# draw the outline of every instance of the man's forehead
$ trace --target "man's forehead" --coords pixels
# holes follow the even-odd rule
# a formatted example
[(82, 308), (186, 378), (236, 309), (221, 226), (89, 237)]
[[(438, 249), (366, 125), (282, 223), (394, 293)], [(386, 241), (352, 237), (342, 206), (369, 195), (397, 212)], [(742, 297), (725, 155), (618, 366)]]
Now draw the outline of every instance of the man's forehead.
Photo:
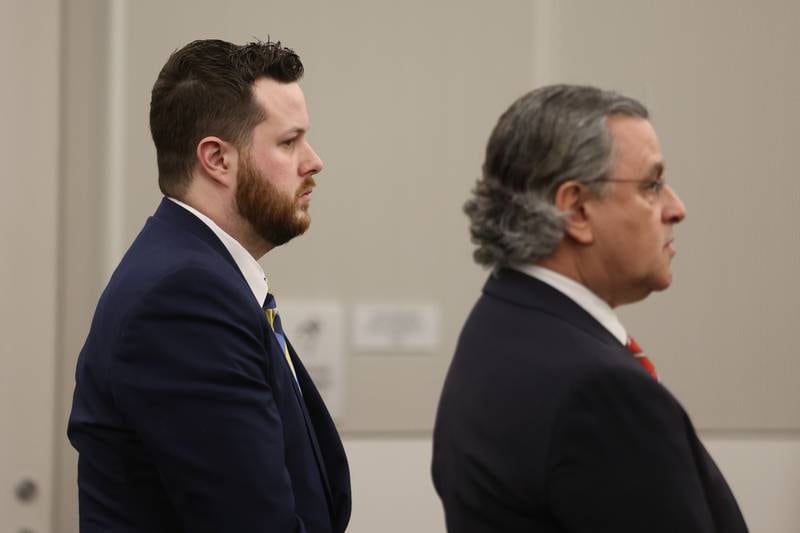
[(271, 78), (261, 77), (253, 82), (254, 92), (257, 98), (270, 100), (278, 98), (283, 98), (293, 100), (304, 99), (302, 90), (297, 82), (291, 82), (285, 83)]
[(608, 118), (608, 126), (615, 148), (620, 149), (636, 150), (637, 151), (643, 150), (656, 154), (661, 155), (661, 145), (655, 130), (649, 120), (638, 117), (619, 116)]
[(646, 119), (640, 117), (620, 116), (612, 116), (607, 119), (608, 127), (613, 139), (615, 154), (619, 157), (636, 160), (641, 164), (654, 167), (660, 164), (659, 174), (663, 169), (663, 158), (658, 137), (651, 123)]
[(613, 135), (629, 138), (640, 138), (644, 139), (651, 138), (657, 138), (655, 130), (652, 124), (648, 119), (636, 116), (620, 115), (610, 115), (606, 120), (609, 129)]
[(302, 90), (297, 82), (284, 83), (268, 78), (260, 78), (254, 82), (253, 89), (254, 96), (257, 102), (263, 107), (268, 117), (273, 114), (302, 117), (306, 117), (307, 113), (304, 95)]

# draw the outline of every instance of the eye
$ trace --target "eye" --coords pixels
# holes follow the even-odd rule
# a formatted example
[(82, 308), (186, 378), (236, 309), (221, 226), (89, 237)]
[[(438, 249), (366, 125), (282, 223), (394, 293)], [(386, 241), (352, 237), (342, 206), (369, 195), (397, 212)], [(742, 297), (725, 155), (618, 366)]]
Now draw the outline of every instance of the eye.
[(296, 136), (292, 138), (288, 139), (281, 142), (280, 145), (289, 148), (293, 147), (296, 141)]
[(660, 194), (664, 187), (666, 183), (660, 178), (658, 178), (653, 180), (647, 181), (644, 185), (645, 190), (649, 193), (652, 193), (656, 195)]

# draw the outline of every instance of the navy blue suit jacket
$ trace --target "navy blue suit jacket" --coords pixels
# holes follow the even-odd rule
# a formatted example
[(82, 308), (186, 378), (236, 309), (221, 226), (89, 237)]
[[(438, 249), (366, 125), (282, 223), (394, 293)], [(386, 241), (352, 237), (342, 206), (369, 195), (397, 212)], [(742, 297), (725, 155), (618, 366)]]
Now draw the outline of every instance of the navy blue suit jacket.
[(78, 476), (81, 532), (344, 532), (350, 516), (349, 472), (342, 444), (329, 414), (296, 353), (290, 348), (300, 390), (260, 307), (230, 254), (210, 229), (193, 214), (165, 198), (128, 250), (99, 300), (89, 334), (78, 360), (75, 392), (67, 435), (79, 453)]
[(517, 271), (502, 269), (491, 276), (463, 329), (441, 396), (434, 432), (432, 472), (435, 486), (443, 502), (449, 531), (461, 533), (495, 532), (740, 533), (748, 531), (736, 502), (723, 477), (698, 438), (685, 411), (667, 389), (650, 377), (622, 344), (581, 307), (552, 287)]

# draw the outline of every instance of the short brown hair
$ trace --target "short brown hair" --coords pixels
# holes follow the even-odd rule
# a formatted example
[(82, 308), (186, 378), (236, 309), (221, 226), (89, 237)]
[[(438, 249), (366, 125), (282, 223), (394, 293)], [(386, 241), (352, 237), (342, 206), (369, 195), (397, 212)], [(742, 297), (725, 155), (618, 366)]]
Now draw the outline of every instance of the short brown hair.
[(214, 135), (230, 142), (241, 148), (249, 143), (253, 128), (265, 118), (264, 111), (254, 98), (251, 85), (259, 78), (265, 77), (286, 83), (297, 81), (303, 74), (303, 66), (298, 55), (278, 42), (253, 42), (241, 46), (220, 40), (196, 40), (171, 54), (153, 86), (150, 107), (150, 127), (157, 154), (160, 190), (166, 195), (180, 197), (189, 183), (194, 166), (197, 143), (205, 136)]

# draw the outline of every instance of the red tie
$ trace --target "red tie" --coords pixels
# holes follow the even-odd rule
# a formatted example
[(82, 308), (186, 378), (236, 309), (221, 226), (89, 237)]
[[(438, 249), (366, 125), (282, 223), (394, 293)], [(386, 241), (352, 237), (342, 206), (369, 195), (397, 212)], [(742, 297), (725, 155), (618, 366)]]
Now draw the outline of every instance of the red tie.
[(641, 348), (633, 337), (628, 337), (627, 349), (632, 353), (637, 360), (654, 379), (659, 380), (655, 367), (648, 357), (644, 354)]

